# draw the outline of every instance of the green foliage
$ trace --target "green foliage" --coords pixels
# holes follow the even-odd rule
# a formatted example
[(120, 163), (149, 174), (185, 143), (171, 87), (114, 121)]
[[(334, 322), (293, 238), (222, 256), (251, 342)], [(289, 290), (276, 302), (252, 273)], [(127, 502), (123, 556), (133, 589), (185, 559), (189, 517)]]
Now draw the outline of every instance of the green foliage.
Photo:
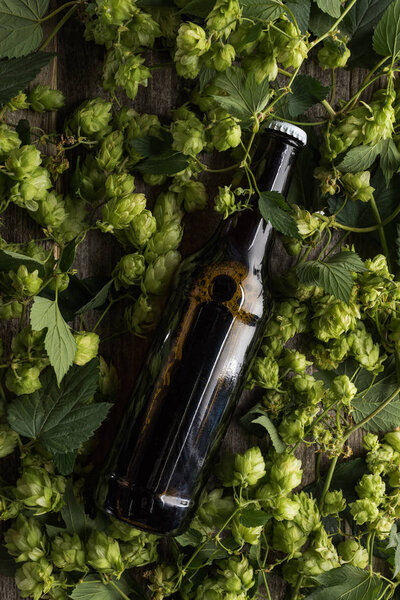
[(297, 226), (293, 218), (289, 212), (289, 207), (284, 198), (280, 193), (274, 192), (262, 192), (259, 199), (259, 209), (264, 219), (270, 222), (272, 226), (283, 234), (293, 237), (298, 237), (298, 233)]
[[(26, 57), (20, 58), (15, 58), (8, 60), (0, 60), (0, 107), (8, 102), (19, 92), (25, 89), (30, 82), (38, 75), (43, 67), (47, 65), (54, 56), (54, 54), (41, 52)], [(0, 22), (0, 32), (1, 30), (1, 20)]]
[(261, 84), (257, 84), (253, 72), (248, 75), (238, 67), (233, 67), (215, 79), (215, 83), (225, 95), (216, 94), (213, 96), (216, 102), (230, 114), (244, 122), (249, 121), (254, 118), (266, 108), (270, 95), (268, 81), (264, 80)]
[(329, 15), (334, 18), (338, 18), (341, 13), (341, 4), (340, 0), (315, 0), (319, 8), (325, 13)]
[(373, 37), (373, 48), (379, 55), (397, 57), (400, 50), (400, 4), (399, 0), (394, 0), (388, 7), (379, 22), (375, 29)]
[(28, 396), (22, 396), (11, 403), (8, 412), (8, 419), (11, 427), (22, 436), (34, 439), (39, 439), (48, 450), (58, 453), (70, 452), (79, 448), (83, 442), (87, 441), (105, 418), (110, 408), (110, 404), (104, 403), (96, 403), (88, 404), (88, 400), (92, 397), (98, 386), (98, 362), (94, 360), (82, 367), (72, 367), (59, 386), (52, 371), (48, 368), (41, 377), (41, 389)]
[(296, 267), (296, 274), (301, 282), (307, 285), (316, 285), (322, 287), (326, 292), (347, 303), (349, 302), (354, 282), (351, 273), (354, 272), (361, 272), (365, 270), (363, 263), (359, 256), (354, 252), (340, 252), (323, 261), (310, 261), (301, 264)]
[(67, 486), (64, 499), (65, 499), (65, 505), (61, 511), (61, 515), (65, 524), (67, 533), (76, 534), (82, 537), (87, 533), (87, 530), (93, 528), (93, 523), (86, 514), (84, 507), (77, 499), (72, 486), (71, 481)]
[(326, 98), (329, 88), (324, 86), (316, 79), (307, 75), (298, 75), (293, 83), (292, 92), (287, 99), (287, 107), (290, 117), (296, 117), (318, 102)]
[(314, 577), (318, 584), (323, 587), (318, 588), (308, 595), (305, 600), (369, 600), (376, 600), (382, 591), (383, 587), (383, 583), (377, 576), (352, 565), (344, 565), (341, 567)]
[(345, 18), (346, 33), (347, 31), (351, 37), (348, 47), (351, 51), (350, 64), (355, 67), (371, 67), (378, 61), (378, 57), (373, 50), (372, 45), (372, 38), (375, 27), (386, 9), (390, 4), (392, 0), (358, 0)]
[(339, 169), (344, 172), (357, 172), (369, 169), (377, 157), (381, 153), (382, 147), (382, 142), (379, 142), (372, 146), (363, 146), (363, 145), (355, 147), (349, 150), (345, 156), (338, 165)]
[(40, 19), (45, 15), (49, 4), (49, 0), (13, 0), (13, 3), (6, 0), (0, 0), (0, 58), (7, 57), (11, 58), (24, 56), (35, 50), (39, 45), (42, 39), (43, 35)]
[(59, 309), (57, 301), (53, 301), (37, 296), (34, 300), (31, 310), (30, 317), (31, 325), (34, 331), (40, 331), (47, 328), (45, 339), (45, 348), (51, 364), (53, 367), (59, 384), (69, 369), (74, 360), (76, 352), (76, 344), (70, 328), (64, 320)]
[(120, 600), (121, 596), (120, 590), (125, 594), (130, 593), (130, 588), (123, 580), (113, 581), (114, 586), (110, 583), (105, 583), (95, 575), (89, 575), (76, 585), (69, 597), (73, 600)]

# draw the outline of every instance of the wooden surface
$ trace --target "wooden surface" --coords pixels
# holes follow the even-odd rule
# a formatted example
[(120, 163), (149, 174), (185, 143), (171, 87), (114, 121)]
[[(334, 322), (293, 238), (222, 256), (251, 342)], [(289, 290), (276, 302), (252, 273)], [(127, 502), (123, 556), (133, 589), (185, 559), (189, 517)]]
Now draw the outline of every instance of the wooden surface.
[[(50, 66), (44, 69), (39, 79), (41, 83), (49, 84), (63, 91), (67, 99), (67, 107), (57, 115), (36, 115), (30, 120), (35, 124), (39, 124), (46, 130), (52, 130), (57, 123), (60, 128), (66, 114), (86, 98), (104, 95), (99, 85), (103, 53), (103, 48), (86, 42), (83, 37), (83, 26), (75, 16), (63, 29), (48, 49), (57, 51), (57, 56)], [(140, 92), (133, 105), (138, 112), (157, 113), (162, 120), (169, 117), (172, 109), (182, 103), (182, 88), (171, 69), (156, 70), (147, 88), (140, 87)], [(146, 342), (127, 334), (103, 345), (101, 352), (106, 359), (112, 359), (120, 374), (122, 391), (119, 403), (121, 407), (127, 397), (144, 358)], [(93, 232), (80, 247), (76, 265), (79, 277), (108, 273), (122, 252), (120, 247), (110, 235)], [(216, 214), (210, 209), (186, 217), (183, 250), (186, 254), (198, 248), (210, 237), (218, 220)], [(0, 233), (9, 241), (18, 242), (40, 236), (40, 229), (20, 209), (9, 209)], [(244, 450), (250, 443), (243, 434), (237, 420), (254, 400), (247, 392), (241, 400), (223, 444), (225, 449)], [(341, 71), (337, 86), (337, 98), (348, 98), (358, 87), (363, 74), (358, 71)], [(296, 455), (303, 460), (303, 486), (314, 479), (315, 456), (311, 449), (300, 448)], [(122, 328), (122, 310), (116, 309), (105, 319), (101, 334), (104, 338)], [(12, 578), (0, 577), (0, 600), (16, 600), (20, 598)], [(272, 268), (275, 272), (284, 270), (289, 263), (287, 255), (277, 243), (272, 255)], [(284, 584), (277, 578), (272, 577), (270, 585), (272, 600), (280, 600), (284, 593)], [(315, 64), (309, 64), (304, 72), (317, 76), (327, 86), (330, 82), (329, 73), (321, 71)], [(360, 448), (360, 433), (352, 441), (354, 453)], [(321, 107), (314, 111), (313, 118), (326, 117)], [(214, 179), (209, 184), (211, 198), (213, 187), (222, 182)], [(149, 57), (155, 62), (159, 62), (158, 57)], [(16, 121), (20, 115), (12, 115)], [(254, 443), (260, 444), (258, 438)]]

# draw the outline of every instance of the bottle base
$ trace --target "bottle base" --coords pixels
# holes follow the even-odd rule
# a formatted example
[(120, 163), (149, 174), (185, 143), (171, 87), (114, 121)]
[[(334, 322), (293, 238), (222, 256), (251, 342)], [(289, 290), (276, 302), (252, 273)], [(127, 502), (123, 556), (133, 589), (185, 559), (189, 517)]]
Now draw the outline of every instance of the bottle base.
[(115, 475), (111, 475), (108, 482), (108, 492), (102, 508), (105, 512), (122, 521), (144, 531), (158, 535), (175, 536), (180, 535), (189, 525), (193, 510), (193, 502), (189, 499), (180, 497), (175, 495), (169, 490), (164, 493), (158, 494), (144, 488), (131, 484)]

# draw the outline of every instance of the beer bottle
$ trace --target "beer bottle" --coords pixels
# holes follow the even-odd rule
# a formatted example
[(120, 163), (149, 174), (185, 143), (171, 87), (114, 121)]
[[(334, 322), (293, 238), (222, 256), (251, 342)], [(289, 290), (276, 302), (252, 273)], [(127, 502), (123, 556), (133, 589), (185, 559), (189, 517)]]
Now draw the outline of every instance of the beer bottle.
[[(255, 204), (252, 209), (236, 215), (224, 223), (204, 248), (183, 261), (175, 279), (168, 304), (155, 335), (112, 450), (98, 488), (98, 502), (106, 512), (131, 525), (157, 534), (178, 535), (188, 526), (193, 515), (207, 468), (219, 445), (244, 385), (248, 368), (263, 336), (269, 309), (268, 261), (270, 257), (272, 226), (261, 217)], [(272, 121), (260, 140), (265, 146), (262, 163), (262, 174), (257, 178), (260, 191), (275, 191), (286, 194), (290, 173), (297, 154), (306, 141), (305, 131), (287, 123)]]

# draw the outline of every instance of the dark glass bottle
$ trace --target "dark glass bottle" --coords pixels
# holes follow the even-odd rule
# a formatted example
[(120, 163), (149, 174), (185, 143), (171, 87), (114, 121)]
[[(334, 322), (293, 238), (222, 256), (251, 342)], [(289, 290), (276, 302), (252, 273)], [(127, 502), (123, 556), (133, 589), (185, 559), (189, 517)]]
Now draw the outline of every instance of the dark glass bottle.
[[(105, 511), (132, 525), (158, 534), (177, 535), (187, 527), (193, 514), (207, 467), (220, 443), (245, 382), (247, 370), (262, 338), (269, 307), (268, 276), (268, 261), (272, 227), (264, 221), (255, 207), (224, 223), (206, 246), (200, 251), (183, 261), (162, 320), (159, 325), (134, 392), (131, 404), (124, 418), (98, 489), (98, 502)], [(261, 191), (273, 190), (283, 193), (287, 190), (290, 172), (298, 151), (305, 144), (305, 133), (298, 128), (279, 122), (273, 122), (265, 134), (265, 151), (259, 185)]]

